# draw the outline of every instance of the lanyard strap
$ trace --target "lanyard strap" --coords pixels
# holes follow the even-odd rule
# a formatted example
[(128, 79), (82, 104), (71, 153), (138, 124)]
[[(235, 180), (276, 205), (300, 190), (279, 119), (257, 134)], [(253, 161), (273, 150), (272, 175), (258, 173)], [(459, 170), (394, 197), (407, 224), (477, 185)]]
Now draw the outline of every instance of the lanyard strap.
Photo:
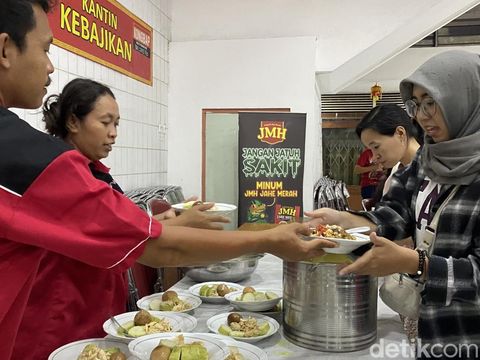
[(422, 241), (418, 248), (426, 250), (430, 256), (432, 251), (436, 236), (435, 235), (440, 215), (444, 209), (447, 204), (455, 194), (459, 188), (460, 185), (456, 185), (451, 191), (447, 197), (442, 203), (436, 212), (432, 221), (430, 225), (425, 227), (425, 231), (422, 238)]

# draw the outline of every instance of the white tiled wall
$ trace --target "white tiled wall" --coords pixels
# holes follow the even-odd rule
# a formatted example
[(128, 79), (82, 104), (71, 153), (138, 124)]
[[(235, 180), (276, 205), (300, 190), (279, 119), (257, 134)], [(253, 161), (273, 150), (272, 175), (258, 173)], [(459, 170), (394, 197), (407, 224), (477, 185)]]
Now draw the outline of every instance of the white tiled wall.
[[(171, 37), (171, 0), (119, 0), (120, 3), (154, 29), (153, 40), (153, 86), (146, 85), (108, 68), (55, 46), (51, 47), (50, 55), (56, 70), (52, 75), (53, 82), (49, 88), (49, 94), (58, 94), (67, 82), (77, 77), (87, 77), (106, 84), (112, 88), (119, 104), (121, 117), (118, 137), (113, 151), (104, 163), (111, 168), (111, 173), (124, 190), (145, 186), (167, 184), (167, 142), (168, 128), (167, 113), (168, 77), (169, 69), (168, 48)], [(13, 109), (17, 114), (38, 129), (44, 130), (40, 112), (36, 111)]]

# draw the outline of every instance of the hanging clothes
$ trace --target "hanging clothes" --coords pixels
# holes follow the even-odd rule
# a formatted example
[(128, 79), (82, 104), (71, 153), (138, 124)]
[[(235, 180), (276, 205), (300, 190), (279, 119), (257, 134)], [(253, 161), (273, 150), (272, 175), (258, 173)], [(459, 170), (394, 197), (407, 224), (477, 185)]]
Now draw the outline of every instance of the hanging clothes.
[(350, 196), (345, 184), (343, 181), (336, 180), (332, 179), (327, 176), (322, 177), (315, 183), (313, 195), (314, 197), (314, 209), (325, 207), (331, 208), (342, 211), (349, 209), (348, 198)]

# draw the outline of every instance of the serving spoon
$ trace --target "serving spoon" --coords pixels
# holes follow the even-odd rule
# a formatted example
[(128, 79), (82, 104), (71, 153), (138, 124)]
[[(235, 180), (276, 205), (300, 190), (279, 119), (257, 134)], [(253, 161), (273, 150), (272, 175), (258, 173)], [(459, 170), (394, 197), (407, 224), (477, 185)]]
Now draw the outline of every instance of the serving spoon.
[(358, 227), (347, 229), (345, 231), (350, 234), (355, 233), (362, 233), (371, 232), (370, 227), (366, 226), (361, 226), (363, 227)]
[(127, 329), (126, 329), (112, 316), (111, 315), (110, 319), (115, 326), (121, 331), (123, 336), (131, 338), (133, 338), (133, 336), (129, 334)]

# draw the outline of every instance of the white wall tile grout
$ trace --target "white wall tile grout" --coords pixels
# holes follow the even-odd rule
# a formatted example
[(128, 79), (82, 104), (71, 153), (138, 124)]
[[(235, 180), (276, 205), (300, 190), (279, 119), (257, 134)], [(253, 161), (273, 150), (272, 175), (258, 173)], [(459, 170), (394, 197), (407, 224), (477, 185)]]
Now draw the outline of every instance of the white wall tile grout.
[[(119, 134), (114, 149), (105, 163), (111, 170), (112, 174), (123, 189), (127, 190), (137, 187), (165, 184), (167, 177), (167, 137), (168, 75), (169, 66), (168, 51), (168, 44), (171, 38), (171, 0), (118, 0), (121, 4), (141, 19), (153, 27), (153, 87), (149, 86), (111, 69), (58, 47), (51, 46), (50, 57), (56, 71), (51, 75), (52, 81), (48, 94), (58, 94), (68, 81), (78, 77), (85, 77), (104, 83), (112, 88), (118, 102), (121, 116)], [(27, 111), (20, 109), (11, 109), (35, 128), (45, 131), (39, 111)]]

